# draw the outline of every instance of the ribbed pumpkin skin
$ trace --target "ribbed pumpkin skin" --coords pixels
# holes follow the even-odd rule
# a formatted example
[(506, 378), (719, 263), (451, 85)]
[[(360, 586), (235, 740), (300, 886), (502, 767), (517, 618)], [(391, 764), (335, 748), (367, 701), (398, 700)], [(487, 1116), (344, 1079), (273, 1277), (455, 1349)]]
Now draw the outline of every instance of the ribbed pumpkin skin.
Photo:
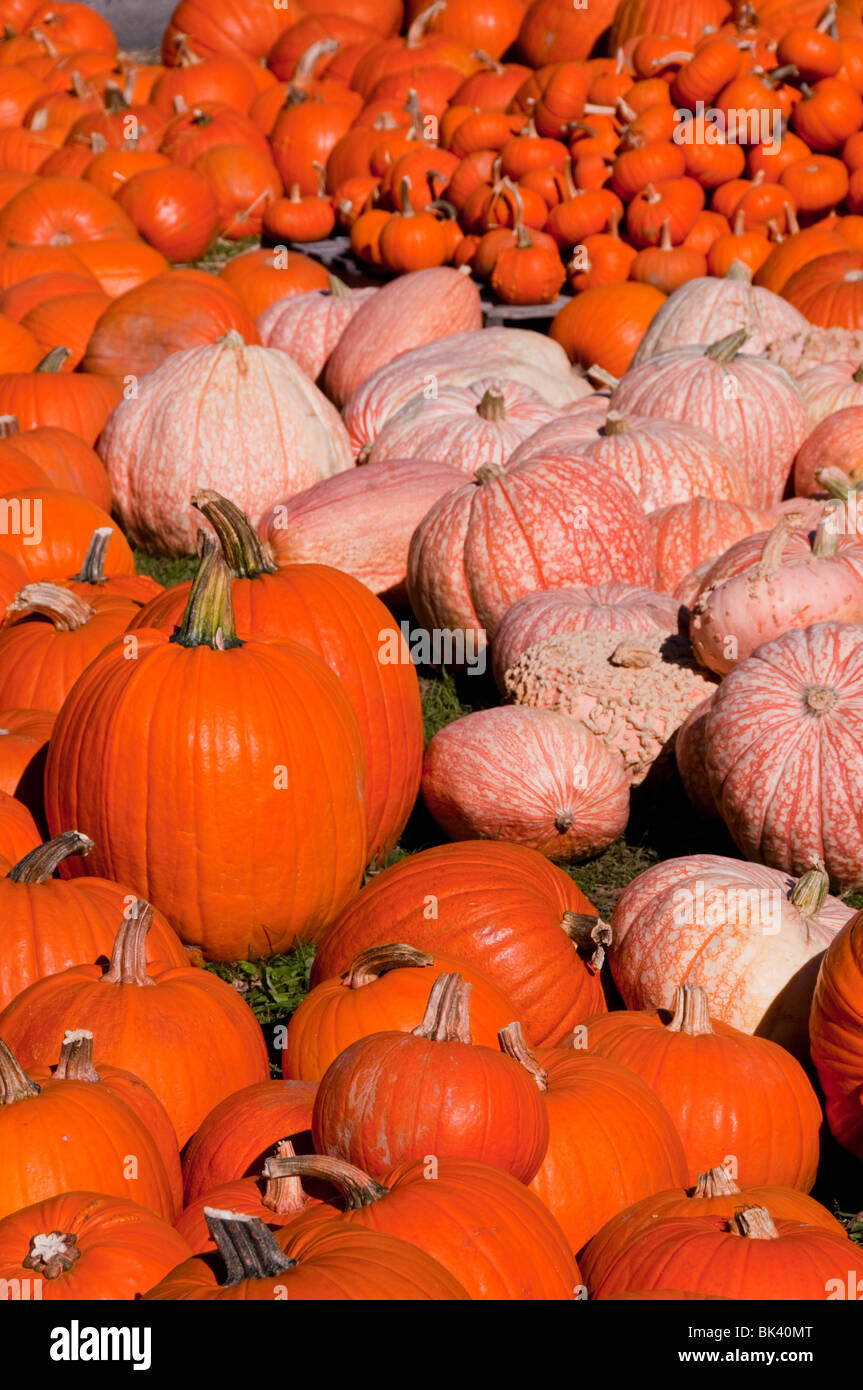
[(180, 1265), (144, 1296), (144, 1301), (224, 1300), (273, 1302), (286, 1296), (288, 1301), (467, 1301), (467, 1292), (438, 1262), (404, 1240), (360, 1228), (326, 1224), (323, 1228), (299, 1229), (292, 1225), (275, 1233), (275, 1240), (285, 1254), (298, 1262), (295, 1267), (263, 1279), (245, 1279), (230, 1287), (219, 1287), (218, 1278), (224, 1276), (223, 1263), (208, 1255), (196, 1257)]
[(48, 477), (53, 487), (59, 490), (79, 492), (107, 513), (111, 507), (111, 495), (109, 482), (100, 458), (80, 437), (63, 428), (45, 426), (40, 428), (20, 431), (9, 439), (16, 451), (24, 454), (38, 465)]
[(580, 1265), (585, 1282), (591, 1291), (600, 1284), (611, 1264), (623, 1250), (630, 1247), (659, 1220), (711, 1216), (731, 1218), (740, 1206), (766, 1206), (774, 1219), (800, 1222), (820, 1228), (839, 1236), (845, 1236), (844, 1228), (828, 1210), (809, 1196), (796, 1190), (775, 1185), (749, 1185), (731, 1193), (708, 1196), (695, 1196), (692, 1188), (678, 1188), (655, 1192), (621, 1211), (603, 1226), (580, 1254)]
[(719, 26), (729, 19), (731, 7), (726, 0), (690, 0), (682, 6), (675, 0), (624, 0), (616, 7), (609, 43), (610, 53), (628, 40), (645, 33), (680, 35), (686, 41), (684, 47), (701, 39), (704, 26)]
[(863, 1078), (863, 1052), (861, 1026), (863, 1018), (863, 916), (858, 913), (844, 927), (830, 945), (822, 960), (815, 988), (810, 1019), (810, 1038), (812, 1055), (826, 1099), (826, 1115), (831, 1132), (843, 1146), (859, 1158), (863, 1156), (863, 1108), (861, 1104), (861, 1082)]
[[(31, 1205), (6, 1216), (0, 1223), (0, 1279), (38, 1280), (41, 1300), (134, 1300), (188, 1256), (189, 1243), (166, 1222), (135, 1202), (84, 1191), (66, 1193)], [(48, 1278), (22, 1264), (33, 1236), (56, 1231), (74, 1236), (81, 1257), (58, 1277)]]
[(6, 792), (0, 792), (0, 854), (13, 864), (41, 843), (41, 836), (30, 812), (25, 805)]
[(860, 701), (863, 694), (863, 635), (856, 625), (829, 622), (787, 632), (762, 646), (724, 678), (714, 698), (706, 727), (707, 769), (717, 806), (743, 855), (799, 876), (819, 858), (825, 862), (833, 891), (852, 892), (863, 882), (863, 837), (856, 811), (863, 783), (863, 732)]
[[(137, 635), (137, 660), (126, 660), (129, 637), (111, 646), (87, 668), (68, 698), (55, 728), (46, 768), (46, 810), (49, 826), (75, 826), (94, 840), (96, 848), (85, 862), (67, 861), (68, 872), (108, 876), (127, 885), (165, 912), (183, 937), (213, 958), (234, 959), (273, 954), (304, 934), (314, 939), (355, 894), (365, 861), (366, 825), (363, 804), (364, 757), (359, 726), (344, 687), (319, 659), (299, 645), (252, 641), (223, 653), (204, 645), (187, 649), (150, 630)], [(211, 740), (201, 741), (201, 728), (214, 730)], [(152, 796), (162, 808), (154, 817)]]
[[(103, 878), (83, 878), (66, 881), (51, 878), (40, 884), (17, 883), (4, 876), (0, 880), (0, 1009), (33, 983), (75, 965), (95, 965), (100, 958), (110, 958), (113, 939), (129, 897), (127, 888)], [(188, 957), (178, 937), (164, 917), (157, 913), (147, 939), (147, 962), (151, 971), (188, 965)]]
[(265, 1080), (237, 1090), (216, 1105), (203, 1120), (186, 1148), (183, 1159), (186, 1205), (218, 1186), (260, 1173), (264, 1160), (282, 1138), (296, 1140), (300, 1135), (311, 1146), (310, 1129), (316, 1086), (307, 1082)]
[(359, 309), (378, 293), (376, 286), (351, 290), (349, 294), (336, 294), (326, 291), (312, 291), (278, 300), (261, 314), (257, 326), (263, 346), (287, 352), (312, 381), (316, 382), (347, 326)]
[(863, 405), (863, 384), (853, 379), (859, 365), (848, 358), (824, 362), (810, 368), (796, 379), (807, 413), (809, 431), (848, 407)]
[[(2, 1012), (3, 1033), (24, 1065), (47, 1065), (58, 1055), (69, 1018), (98, 1038), (99, 1056), (112, 1065), (139, 1074), (160, 1099), (174, 1126), (180, 1148), (184, 1145), (213, 1105), (238, 1088), (264, 1078), (268, 1071), (266, 1046), (254, 1016), (226, 983), (201, 969), (182, 966), (159, 971), (152, 987), (104, 984), (100, 966), (77, 966), (31, 985)], [(176, 1046), (162, 1054), (158, 1043), (174, 1038)]]
[(57, 244), (53, 240), (59, 234), (74, 242), (126, 237), (135, 240), (135, 229), (126, 214), (115, 201), (80, 179), (44, 178), (17, 193), (0, 212), (0, 243), (32, 246)]
[(434, 1179), (427, 1179), (423, 1161), (400, 1164), (386, 1174), (382, 1182), (388, 1192), (379, 1200), (340, 1215), (330, 1204), (315, 1207), (299, 1219), (296, 1227), (313, 1229), (334, 1220), (397, 1236), (419, 1247), (446, 1267), (475, 1300), (570, 1301), (581, 1278), (564, 1232), (544, 1204), (528, 1189), (500, 1169), (471, 1159), (439, 1158)]
[(683, 420), (701, 427), (726, 445), (741, 461), (749, 479), (751, 506), (767, 507), (781, 500), (795, 454), (806, 436), (806, 413), (795, 383), (782, 369), (759, 359), (741, 357), (724, 364), (707, 357), (703, 348), (692, 346), (663, 353), (628, 372), (612, 395), (611, 406), (625, 416), (642, 414), (656, 418)]
[(502, 993), (511, 998), (527, 1035), (537, 1044), (558, 1042), (582, 1019), (605, 1006), (598, 976), (582, 961), (560, 924), (565, 911), (592, 914), (596, 911), (568, 876), (532, 850), (519, 846), (475, 841), (437, 847), (417, 854), (376, 876), (332, 925), (318, 949), (312, 972), (312, 985), (343, 972), (360, 951), (373, 944), (399, 940), (432, 953), (440, 949), (481, 969)]
[(504, 614), (521, 596), (541, 589), (614, 580), (649, 585), (655, 572), (646, 516), (633, 491), (622, 478), (598, 474), (592, 462), (580, 454), (563, 458), (535, 459), (445, 496), (431, 509), (416, 530), (410, 546), (407, 581), (412, 607), (427, 628), (460, 628), (493, 641)]
[(746, 328), (748, 335), (740, 352), (760, 356), (771, 341), (808, 329), (808, 323), (802, 314), (773, 293), (739, 280), (709, 276), (693, 279), (674, 292), (653, 318), (635, 354), (632, 365), (638, 365), (666, 351), (696, 343), (707, 345), (741, 328)]
[(112, 527), (114, 531), (105, 558), (105, 574), (135, 574), (135, 562), (128, 543), (109, 515), (87, 498), (70, 492), (40, 488), (28, 488), (8, 495), (20, 503), (22, 522), (29, 517), (33, 521), (37, 516), (37, 503), (41, 510), (41, 535), (35, 544), (24, 534), (0, 533), (0, 551), (12, 556), (26, 572), (28, 581), (42, 580), (58, 581), (78, 572), (94, 530), (101, 527)]
[(19, 621), (0, 631), (0, 707), (35, 708), (58, 712), (74, 683), (89, 663), (123, 632), (129, 619), (140, 610), (134, 600), (101, 595), (91, 600), (93, 615), (79, 628), (68, 631), (56, 629), (50, 621)]
[[(99, 1189), (107, 1195), (136, 1200), (169, 1223), (175, 1214), (172, 1186), (155, 1139), (150, 1134), (144, 1121), (122, 1100), (97, 1083), (78, 1081), (42, 1080), (40, 1094), (0, 1106), (0, 1218), (29, 1205), (64, 1192)], [(136, 1178), (125, 1176), (128, 1154), (138, 1157)], [(51, 1049), (54, 1060), (59, 1053), (59, 1046)]]
[(236, 293), (222, 281), (204, 272), (172, 270), (156, 276), (120, 295), (101, 317), (94, 330), (82, 365), (85, 372), (122, 381), (129, 373), (141, 377), (160, 365), (170, 354), (213, 343), (231, 330), (238, 331), (248, 345), (258, 342), (254, 321)]
[(345, 329), (326, 366), (323, 383), (327, 394), (339, 407), (378, 368), (390, 362), (395, 356), (449, 335), (479, 329), (483, 323), (478, 287), (469, 277), (447, 266), (411, 272), (385, 286), (359, 310)]
[(629, 781), (620, 762), (591, 731), (555, 711), (500, 707), (472, 712), (439, 730), (427, 746), (423, 763), (422, 792), (425, 804), (450, 840), (489, 839), (526, 845), (556, 861), (580, 861), (600, 852), (624, 831), (629, 815)]
[[(405, 825), (419, 791), (422, 757), (422, 720), (418, 680), (413, 662), (388, 610), (360, 582), (332, 567), (309, 564), (285, 565), (277, 574), (233, 581), (232, 596), (237, 630), (241, 635), (297, 643), (321, 658), (337, 675), (357, 716), (365, 750), (365, 813), (367, 824), (367, 863), (394, 846)], [(132, 618), (128, 631), (153, 627), (169, 636), (180, 621), (191, 585), (186, 582), (160, 595)], [(386, 662), (379, 657), (387, 633), (398, 639), (401, 662)]]
[(244, 346), (239, 339), (175, 354), (140, 383), (136, 398), (124, 401), (113, 414), (103, 434), (100, 446), (119, 513), (130, 536), (164, 554), (180, 555), (194, 552), (198, 519), (188, 500), (200, 488), (215, 488), (229, 495), (234, 503), (256, 518), (273, 497), (291, 494), (353, 466), (346, 432), (334, 409), (289, 357), (274, 350)]
[(422, 1016), (432, 982), (440, 972), (459, 972), (472, 987), (470, 999), (471, 1040), (487, 1048), (497, 1048), (497, 1033), (512, 1021), (515, 1006), (478, 970), (472, 969), (453, 956), (435, 952), (433, 965), (390, 969), (377, 978), (351, 988), (338, 976), (321, 982), (305, 997), (291, 1018), (283, 1067), (284, 1077), (317, 1084), (336, 1057), (353, 1043), (372, 1034), (387, 1031), (410, 1032)]
[(783, 287), (782, 296), (800, 312), (809, 322), (821, 327), (839, 327), (852, 330), (863, 327), (863, 302), (859, 282), (859, 273), (863, 265), (863, 252), (850, 248), (818, 257), (794, 272)]
[(55, 717), (50, 712), (15, 709), (0, 711), (0, 788), (23, 802), (33, 814), (41, 814), (43, 796), (42, 789), (44, 757)]
[(719, 1156), (735, 1155), (741, 1183), (770, 1183), (809, 1191), (815, 1180), (819, 1154), (820, 1104), (801, 1066), (784, 1049), (764, 1039), (754, 1038), (714, 1019), (712, 1032), (696, 1035), (670, 1031), (666, 1014), (619, 1011), (585, 1022), (587, 1045), (591, 1054), (607, 1058), (636, 1072), (650, 1085), (664, 1105), (681, 1134), (688, 1167), (688, 1182), (694, 1184)]
[(822, 490), (815, 475), (820, 469), (830, 466), (839, 468), (855, 482), (863, 472), (863, 447), (861, 443), (861, 430), (863, 426), (863, 405), (858, 404), (838, 411), (825, 418), (809, 435), (798, 453), (795, 463), (793, 479), (795, 495), (814, 497)]
[(683, 1288), (740, 1300), (825, 1301), (829, 1295), (828, 1281), (836, 1279), (846, 1288), (849, 1267), (854, 1268), (854, 1252), (850, 1256), (847, 1237), (794, 1221), (775, 1220), (780, 1239), (751, 1239), (730, 1233), (723, 1217), (713, 1217), (658, 1220), (631, 1247), (627, 1246), (609, 1268), (595, 1292), (596, 1299), (631, 1289)]
[(669, 595), (640, 586), (621, 583), (602, 583), (597, 585), (559, 588), (525, 595), (507, 611), (498, 629), (493, 652), (495, 671), (500, 684), (506, 671), (535, 643), (560, 633), (600, 630), (634, 632), (654, 629), (664, 631), (675, 630), (680, 610), (680, 604)]
[(504, 1169), (520, 1181), (529, 1182), (539, 1168), (548, 1143), (548, 1120), (534, 1081), (525, 1070), (498, 1050), (458, 1041), (439, 1041), (407, 1033), (386, 1031), (361, 1039), (344, 1050), (331, 1064), (318, 1086), (311, 1128), (316, 1151), (344, 1159), (379, 1179), (397, 1164), (429, 1156), (475, 1159)]
[(279, 566), (295, 563), (332, 565), (364, 583), (372, 592), (402, 604), (408, 602), (405, 585), (409, 545), (413, 532), (432, 505), (448, 492), (464, 485), (463, 473), (451, 465), (411, 458), (366, 465), (318, 482), (304, 492), (276, 502), (265, 511), (256, 528)]
[[(371, 462), (405, 457), (433, 458), (452, 465), (472, 476), (482, 464), (490, 462), (505, 464), (524, 439), (556, 416), (557, 410), (518, 382), (496, 381), (488, 375), (467, 386), (441, 386), (432, 400), (417, 395), (390, 418), (376, 439), (369, 455)], [(500, 420), (481, 417), (480, 408), (487, 391), (501, 398), (505, 414)]]
[(549, 1121), (549, 1143), (542, 1165), (529, 1186), (555, 1216), (565, 1232), (571, 1249), (578, 1252), (605, 1220), (650, 1191), (685, 1179), (686, 1163), (683, 1146), (672, 1119), (645, 1082), (616, 1063), (571, 1049), (555, 1048), (538, 1053), (539, 1061), (547, 1071), (548, 1089), (543, 1096)]
[(733, 500), (697, 497), (688, 501), (660, 507), (648, 514), (648, 522), (656, 545), (657, 565), (657, 588), (672, 594), (682, 579), (704, 561), (721, 555), (738, 540), (764, 530), (768, 523), (765, 512)]
[(429, 374), (437, 378), (438, 384), (469, 385), (476, 377), (477, 369), (495, 377), (522, 382), (558, 408), (593, 393), (587, 379), (572, 373), (565, 351), (548, 337), (529, 330), (492, 327), (476, 331), (456, 332), (439, 341), (430, 342), (378, 367), (354, 390), (344, 406), (343, 415), (355, 456), (372, 444), (388, 419), (429, 384)]
[[(716, 855), (697, 854), (664, 861), (639, 874), (621, 893), (612, 915), (613, 942), (609, 960), (617, 987), (629, 1009), (671, 1008), (677, 983), (698, 984), (707, 992), (712, 1018), (749, 1033), (765, 1027), (773, 1006), (790, 987), (785, 1003), (792, 1018), (802, 1019), (804, 1036), (809, 1004), (805, 992), (806, 980), (811, 991), (813, 971), (805, 967), (825, 950), (854, 911), (828, 895), (816, 917), (806, 917), (790, 901), (788, 875), (766, 867)], [(799, 982), (805, 1000), (799, 1012), (794, 1006), (794, 982)]]

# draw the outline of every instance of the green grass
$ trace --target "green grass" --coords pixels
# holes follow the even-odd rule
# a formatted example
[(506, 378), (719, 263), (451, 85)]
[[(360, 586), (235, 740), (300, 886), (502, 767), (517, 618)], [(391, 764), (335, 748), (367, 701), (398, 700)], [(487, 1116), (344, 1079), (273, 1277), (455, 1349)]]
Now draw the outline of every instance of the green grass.
[(302, 943), (287, 953), (275, 955), (262, 961), (210, 962), (205, 968), (234, 987), (244, 998), (260, 1023), (265, 1026), (288, 1020), (308, 991), (310, 973), (316, 949), (314, 945)]
[(137, 573), (147, 575), (166, 588), (179, 584), (192, 578), (197, 566), (197, 557), (193, 555), (176, 558), (153, 556), (141, 550), (137, 549), (133, 551)]

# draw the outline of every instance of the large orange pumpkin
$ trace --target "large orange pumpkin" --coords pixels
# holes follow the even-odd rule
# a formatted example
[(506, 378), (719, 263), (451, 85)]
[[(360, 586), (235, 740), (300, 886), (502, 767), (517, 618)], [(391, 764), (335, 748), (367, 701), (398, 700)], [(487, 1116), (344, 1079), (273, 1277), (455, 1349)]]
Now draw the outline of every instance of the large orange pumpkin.
[(826, 1099), (826, 1113), (831, 1132), (846, 1149), (863, 1159), (863, 1107), (860, 1102), (863, 1083), (863, 914), (857, 913), (840, 931), (823, 956), (815, 989), (810, 1017), (810, 1039), (812, 1055)]
[(647, 284), (628, 282), (623, 284), (601, 285), (588, 289), (577, 295), (558, 312), (549, 329), (550, 336), (564, 347), (571, 360), (585, 369), (597, 365), (616, 378), (625, 373), (653, 317), (667, 298), (661, 291)]
[[(95, 858), (72, 866), (73, 873), (108, 874), (149, 897), (175, 923), (182, 936), (214, 958), (233, 959), (273, 954), (300, 937), (315, 938), (355, 893), (365, 860), (366, 829), (363, 805), (364, 755), (357, 717), (342, 684), (318, 657), (299, 645), (239, 639), (235, 632), (228, 575), (217, 546), (205, 551), (180, 630), (172, 639), (152, 630), (131, 634), (106, 649), (80, 678), (55, 728), (46, 771), (46, 808), (49, 826), (75, 825), (96, 840)], [(173, 786), (171, 805), (164, 804), (164, 786)], [(151, 735), (156, 723), (162, 728), (158, 745)], [(201, 739), (203, 727), (213, 730), (213, 738)], [(138, 658), (126, 659), (132, 643)]]

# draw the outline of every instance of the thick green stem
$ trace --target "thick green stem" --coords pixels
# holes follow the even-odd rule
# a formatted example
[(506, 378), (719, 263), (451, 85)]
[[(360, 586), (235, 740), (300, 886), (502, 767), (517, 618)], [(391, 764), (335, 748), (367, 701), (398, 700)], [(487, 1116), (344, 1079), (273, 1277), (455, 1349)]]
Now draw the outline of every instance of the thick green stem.
[(205, 537), (198, 569), (194, 578), (180, 629), (168, 640), (188, 648), (207, 646), (214, 650), (228, 650), (242, 645), (236, 634), (231, 596), (231, 580), (228, 568), (219, 545)]

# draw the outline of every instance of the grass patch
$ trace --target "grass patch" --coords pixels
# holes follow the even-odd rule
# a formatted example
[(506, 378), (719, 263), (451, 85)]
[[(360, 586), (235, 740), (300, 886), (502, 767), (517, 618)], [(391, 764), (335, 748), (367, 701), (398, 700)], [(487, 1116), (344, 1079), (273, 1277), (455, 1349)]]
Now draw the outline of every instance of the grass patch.
[(310, 973), (316, 950), (314, 944), (300, 943), (292, 951), (259, 961), (209, 962), (205, 968), (228, 983), (242, 995), (260, 1023), (266, 1025), (287, 1021), (308, 992)]
[(185, 556), (177, 558), (154, 556), (136, 548), (133, 552), (137, 574), (147, 575), (168, 589), (192, 578), (196, 570), (198, 562), (197, 556)]
[(467, 714), (472, 712), (473, 706), (463, 703), (459, 696), (455, 680), (451, 673), (443, 669), (437, 677), (420, 677), (420, 684), (424, 739), (426, 743), (442, 728)]

